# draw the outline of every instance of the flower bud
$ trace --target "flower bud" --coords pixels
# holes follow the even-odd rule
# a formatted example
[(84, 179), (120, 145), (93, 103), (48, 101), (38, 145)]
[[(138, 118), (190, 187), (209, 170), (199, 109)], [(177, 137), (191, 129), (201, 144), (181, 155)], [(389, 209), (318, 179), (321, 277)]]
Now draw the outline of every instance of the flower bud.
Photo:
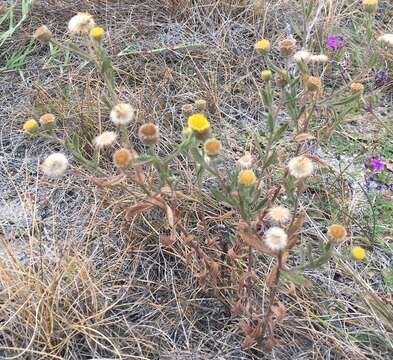
[(139, 138), (145, 145), (149, 145), (149, 146), (157, 144), (159, 140), (159, 130), (157, 126), (155, 124), (151, 123), (146, 123), (140, 127), (138, 132)]
[(257, 42), (255, 45), (255, 49), (262, 55), (266, 55), (270, 50), (271, 46), (269, 41), (265, 39), (262, 39), (258, 41)]
[(292, 39), (285, 39), (280, 42), (280, 51), (281, 55), (286, 57), (290, 56), (293, 52), (295, 48), (296, 44), (296, 40)]
[(206, 100), (202, 99), (199, 99), (195, 101), (195, 106), (198, 112), (202, 112), (206, 110), (206, 106), (207, 104)]
[(272, 72), (269, 70), (264, 70), (261, 72), (261, 76), (264, 81), (270, 81), (270, 80), (272, 76)]
[(52, 34), (48, 28), (44, 25), (43, 25), (36, 29), (36, 30), (34, 34), (34, 38), (44, 43), (47, 43), (52, 38)]

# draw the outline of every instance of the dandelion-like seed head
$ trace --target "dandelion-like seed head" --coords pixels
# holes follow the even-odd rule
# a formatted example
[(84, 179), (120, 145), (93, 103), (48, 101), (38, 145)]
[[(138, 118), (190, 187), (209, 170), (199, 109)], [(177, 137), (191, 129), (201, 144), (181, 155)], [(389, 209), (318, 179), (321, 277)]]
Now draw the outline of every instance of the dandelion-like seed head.
[(115, 125), (128, 125), (134, 118), (135, 114), (135, 110), (130, 104), (126, 103), (119, 103), (111, 110), (110, 117), (112, 121)]
[(56, 178), (63, 176), (67, 169), (69, 164), (68, 160), (64, 154), (62, 153), (53, 153), (47, 157), (41, 165), (41, 168), (45, 175), (49, 177)]
[(204, 150), (205, 154), (209, 157), (215, 157), (219, 155), (221, 151), (222, 147), (222, 145), (220, 141), (216, 139), (212, 138), (210, 139), (208, 139), (204, 144)]
[(350, 87), (352, 92), (355, 93), (363, 93), (364, 91), (364, 85), (360, 84), (362, 83), (355, 82), (350, 85)]
[(311, 175), (313, 171), (313, 165), (312, 161), (308, 158), (304, 156), (298, 156), (291, 159), (288, 164), (289, 172), (291, 175), (298, 179), (307, 177)]
[(270, 80), (272, 76), (272, 72), (270, 70), (266, 69), (266, 70), (261, 71), (261, 76), (264, 81), (270, 81)]
[(287, 223), (290, 219), (291, 218), (291, 214), (290, 210), (282, 206), (276, 206), (269, 209), (267, 216), (269, 220), (278, 224), (283, 224)]
[(385, 34), (378, 37), (377, 41), (389, 47), (393, 47), (393, 34)]
[(116, 166), (120, 168), (123, 168), (129, 165), (134, 161), (135, 161), (137, 157), (135, 153), (132, 152), (126, 148), (121, 148), (116, 151), (113, 156), (113, 161)]
[(364, 248), (360, 246), (353, 246), (351, 250), (351, 254), (354, 259), (358, 261), (360, 261), (364, 260), (366, 256), (366, 252)]
[(256, 181), (256, 177), (255, 173), (251, 170), (242, 170), (239, 174), (238, 178), (238, 182), (240, 185), (249, 186), (253, 185)]
[(265, 55), (269, 52), (271, 47), (270, 42), (270, 41), (266, 39), (262, 39), (258, 41), (257, 41), (255, 45), (255, 48), (260, 54)]
[(79, 13), (71, 18), (68, 24), (68, 29), (71, 34), (88, 34), (93, 27), (94, 29), (95, 23), (93, 18), (91, 14), (85, 13), (79, 12)]
[(117, 138), (117, 134), (114, 132), (110, 131), (106, 131), (97, 136), (93, 139), (93, 144), (98, 148), (103, 148), (107, 146), (109, 146), (113, 144)]
[(237, 162), (238, 166), (242, 169), (249, 169), (252, 167), (254, 160), (253, 156), (249, 153), (247, 151), (242, 157), (237, 160)]
[(300, 64), (306, 64), (309, 62), (312, 55), (309, 51), (305, 50), (299, 50), (301, 51), (297, 51), (293, 56), (293, 59), (295, 63)]
[(329, 226), (327, 234), (333, 240), (338, 241), (342, 241), (346, 239), (347, 233), (346, 229), (341, 225), (337, 224), (333, 224)]
[(322, 85), (321, 79), (319, 77), (313, 76), (308, 76), (306, 82), (307, 89), (312, 92), (316, 91), (320, 89)]
[(279, 45), (281, 55), (285, 56), (286, 57), (290, 56), (293, 52), (295, 48), (296, 44), (296, 40), (292, 39), (285, 39), (281, 41)]
[(43, 25), (36, 29), (36, 30), (34, 34), (34, 38), (44, 43), (45, 43), (49, 42), (52, 37), (52, 34), (48, 28), (44, 25)]
[(39, 122), (43, 127), (50, 128), (54, 126), (55, 122), (55, 117), (53, 114), (49, 113), (42, 115), (39, 120)]
[(377, 9), (378, 5), (378, 0), (363, 0), (363, 7), (365, 11), (371, 13), (375, 11)]
[(202, 99), (197, 99), (195, 102), (195, 106), (198, 112), (202, 112), (206, 110), (207, 103), (206, 100)]
[(93, 27), (90, 31), (90, 37), (95, 40), (97, 41), (101, 41), (104, 37), (105, 33), (105, 30), (103, 28), (99, 27)]
[(282, 228), (278, 227), (271, 227), (271, 228), (267, 230), (265, 234), (264, 241), (267, 247), (273, 251), (281, 251), (285, 249), (288, 243), (288, 237), (286, 233)]
[(146, 123), (139, 128), (138, 135), (142, 143), (149, 146), (157, 144), (159, 140), (159, 129), (155, 124), (151, 123)]
[(38, 122), (34, 119), (30, 119), (26, 121), (25, 122), (23, 125), (23, 130), (26, 132), (31, 134), (36, 132), (37, 131), (39, 126)]
[(311, 55), (310, 58), (310, 63), (317, 64), (324, 64), (328, 62), (329, 60), (328, 56), (323, 54), (320, 54), (316, 55)]

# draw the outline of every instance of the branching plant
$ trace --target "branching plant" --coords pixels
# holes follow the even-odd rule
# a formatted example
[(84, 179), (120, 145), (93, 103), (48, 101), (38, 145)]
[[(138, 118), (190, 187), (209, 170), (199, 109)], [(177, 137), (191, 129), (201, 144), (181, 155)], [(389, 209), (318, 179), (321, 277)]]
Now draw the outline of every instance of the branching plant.
[[(363, 84), (355, 81), (346, 89), (331, 93), (324, 91), (323, 78), (332, 65), (327, 54), (313, 54), (305, 49), (299, 50), (295, 38), (284, 39), (276, 46), (281, 55), (283, 67), (278, 65), (269, 57), (272, 51), (270, 41), (263, 39), (256, 43), (255, 48), (267, 68), (260, 73), (265, 84), (260, 92), (264, 112), (265, 133), (253, 136), (255, 153), (245, 153), (236, 164), (225, 158), (221, 141), (211, 135), (214, 131), (205, 99), (197, 99), (194, 104), (185, 104), (182, 109), (182, 120), (187, 122), (181, 142), (173, 145), (172, 151), (164, 157), (160, 152), (160, 129), (153, 122), (145, 123), (138, 130), (139, 141), (145, 146), (146, 152), (138, 155), (127, 128), (135, 119), (136, 111), (132, 105), (118, 101), (116, 85), (116, 72), (104, 47), (105, 30), (97, 26), (89, 14), (79, 13), (69, 21), (69, 31), (82, 47), (71, 40), (64, 42), (57, 41), (45, 25), (36, 30), (35, 37), (41, 41), (74, 53), (95, 66), (105, 85), (102, 101), (108, 108), (107, 114), (116, 129), (98, 134), (94, 140), (94, 149), (90, 154), (82, 149), (81, 138), (76, 134), (64, 140), (56, 127), (56, 118), (51, 114), (44, 114), (38, 121), (31, 119), (24, 124), (24, 130), (32, 136), (40, 136), (63, 145), (85, 171), (74, 169), (74, 174), (85, 177), (102, 189), (113, 190), (113, 194), (121, 193), (126, 202), (117, 202), (126, 219), (131, 219), (153, 209), (165, 214), (164, 222), (167, 230), (160, 233), (159, 242), (174, 252), (184, 254), (185, 262), (200, 284), (213, 290), (217, 297), (230, 307), (233, 315), (239, 318), (239, 325), (245, 336), (243, 346), (248, 348), (258, 345), (270, 350), (279, 343), (274, 335), (275, 328), (285, 317), (286, 307), (280, 300), (284, 282), (303, 283), (303, 270), (322, 267), (336, 254), (335, 245), (345, 240), (348, 232), (341, 223), (332, 223), (319, 241), (318, 250), (301, 239), (301, 230), (306, 218), (302, 203), (310, 185), (320, 177), (335, 172), (326, 162), (310, 152), (310, 144), (317, 144), (342, 122), (350, 111), (366, 104), (368, 100)], [(235, 235), (232, 240), (218, 233), (213, 236), (208, 232), (203, 215), (204, 205), (200, 206), (202, 231), (198, 233), (189, 228), (180, 204), (188, 199), (190, 193), (207, 196), (228, 211), (222, 217), (230, 221), (230, 229)], [(64, 153), (53, 153), (42, 163), (42, 170), (47, 177), (63, 177), (70, 165)], [(184, 175), (173, 169), (173, 162), (187, 158), (194, 176), (192, 187), (184, 181)], [(364, 8), (368, 15), (366, 37), (375, 46), (372, 21), (377, 1), (364, 1)], [(275, 264), (264, 280), (256, 273), (256, 264), (268, 257), (275, 258)], [(379, 37), (381, 55), (386, 54), (393, 45), (393, 35), (386, 34)], [(324, 128), (313, 133), (310, 126), (313, 119), (326, 115), (330, 119)], [(359, 261), (365, 259), (365, 249), (354, 246), (352, 256)], [(117, 171), (111, 174), (104, 163), (109, 155)], [(262, 301), (263, 283), (268, 289), (268, 301)], [(289, 66), (296, 63), (296, 72)], [(282, 151), (283, 143), (289, 149)]]

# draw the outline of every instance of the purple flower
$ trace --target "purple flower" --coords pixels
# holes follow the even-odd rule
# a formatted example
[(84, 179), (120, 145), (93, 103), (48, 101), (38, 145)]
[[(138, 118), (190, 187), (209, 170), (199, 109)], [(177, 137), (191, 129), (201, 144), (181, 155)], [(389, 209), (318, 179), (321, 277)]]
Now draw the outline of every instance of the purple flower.
[(334, 51), (342, 49), (344, 46), (344, 40), (342, 36), (339, 36), (332, 35), (328, 36), (325, 46), (327, 49), (336, 50)]
[(388, 77), (385, 71), (380, 71), (375, 75), (375, 79), (376, 83), (378, 83), (387, 84), (389, 81)]
[(371, 167), (374, 172), (377, 172), (383, 169), (385, 165), (383, 161), (379, 159), (371, 159), (370, 162)]

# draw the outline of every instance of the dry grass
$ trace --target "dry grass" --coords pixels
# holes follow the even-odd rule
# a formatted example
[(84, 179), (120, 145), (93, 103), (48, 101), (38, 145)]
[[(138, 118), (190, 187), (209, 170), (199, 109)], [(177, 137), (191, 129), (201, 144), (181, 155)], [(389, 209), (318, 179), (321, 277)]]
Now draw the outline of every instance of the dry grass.
[[(38, 44), (22, 68), (25, 80), (21, 80), (18, 71), (8, 70), (0, 74), (1, 104), (0, 217), (2, 233), (0, 247), (0, 357), (30, 359), (80, 359), (103, 358), (128, 359), (386, 359), (393, 358), (392, 294), (383, 286), (381, 272), (392, 267), (391, 229), (373, 246), (368, 264), (354, 264), (344, 256), (323, 269), (307, 271), (308, 286), (290, 286), (280, 298), (290, 310), (278, 333), (282, 345), (269, 355), (256, 350), (243, 351), (237, 327), (226, 306), (224, 288), (219, 296), (210, 288), (200, 286), (185, 265), (187, 254), (181, 251), (175, 254), (160, 245), (157, 235), (167, 230), (161, 221), (162, 215), (153, 211), (126, 222), (114, 195), (74, 176), (61, 181), (44, 181), (38, 172), (38, 164), (49, 151), (56, 150), (56, 145), (26, 137), (18, 131), (25, 118), (48, 111), (56, 114), (65, 137), (77, 131), (86, 144), (83, 150), (89, 155), (92, 137), (108, 127), (108, 111), (100, 101), (101, 83), (95, 72), (72, 55), (66, 60), (61, 53), (49, 58), (47, 48)], [(252, 132), (264, 131), (264, 114), (257, 89), (260, 84), (257, 74), (264, 66), (252, 51), (255, 39), (264, 36), (278, 41), (291, 33), (290, 22), (301, 23), (301, 2), (286, 1), (238, 0), (216, 1), (165, 0), (127, 1), (35, 1), (31, 14), (21, 28), (4, 46), (8, 54), (29, 45), (31, 32), (42, 23), (47, 24), (59, 38), (63, 37), (68, 19), (78, 11), (91, 11), (99, 24), (108, 29), (108, 46), (118, 73), (118, 94), (138, 108), (138, 116), (133, 128), (136, 149), (140, 150), (136, 135), (138, 126), (145, 121), (154, 120), (162, 129), (162, 153), (169, 152), (182, 130), (181, 106), (200, 97), (207, 99), (213, 125), (227, 152), (235, 158), (245, 150), (252, 150)], [(304, 210), (318, 214), (308, 220), (303, 236), (313, 243), (324, 231), (323, 213), (338, 207), (356, 218), (365, 202), (353, 180), (349, 176), (328, 184), (319, 184), (302, 204)], [(181, 205), (186, 224), (196, 234), (201, 234), (201, 223), (207, 224), (209, 236), (217, 235), (229, 241), (234, 237), (228, 223), (222, 216), (227, 212), (201, 193), (192, 193)], [(321, 0), (307, 33), (313, 34), (312, 46), (319, 50), (327, 34), (345, 26), (351, 31), (353, 22), (358, 16), (358, 1)], [(265, 301), (266, 290), (263, 279), (273, 264), (264, 256), (257, 264), (261, 301)], [(387, 16), (377, 25), (379, 29), (392, 32), (392, 23)], [(324, 147), (323, 154), (333, 162), (336, 155), (334, 148)], [(356, 224), (353, 239), (364, 239), (364, 234)], [(173, 165), (184, 171), (189, 168), (184, 159)], [(330, 196), (338, 189), (342, 190), (339, 201)], [(136, 54), (118, 56), (125, 48)], [(342, 80), (335, 80), (329, 86), (343, 86)], [(311, 199), (327, 208), (313, 208)], [(191, 184), (194, 175), (188, 172), (185, 179)], [(388, 103), (391, 98), (388, 92), (383, 99)], [(378, 133), (385, 132), (384, 128), (373, 128)], [(337, 130), (347, 136), (346, 128)], [(156, 47), (165, 50), (150, 53)], [(187, 45), (174, 51), (176, 45)]]

